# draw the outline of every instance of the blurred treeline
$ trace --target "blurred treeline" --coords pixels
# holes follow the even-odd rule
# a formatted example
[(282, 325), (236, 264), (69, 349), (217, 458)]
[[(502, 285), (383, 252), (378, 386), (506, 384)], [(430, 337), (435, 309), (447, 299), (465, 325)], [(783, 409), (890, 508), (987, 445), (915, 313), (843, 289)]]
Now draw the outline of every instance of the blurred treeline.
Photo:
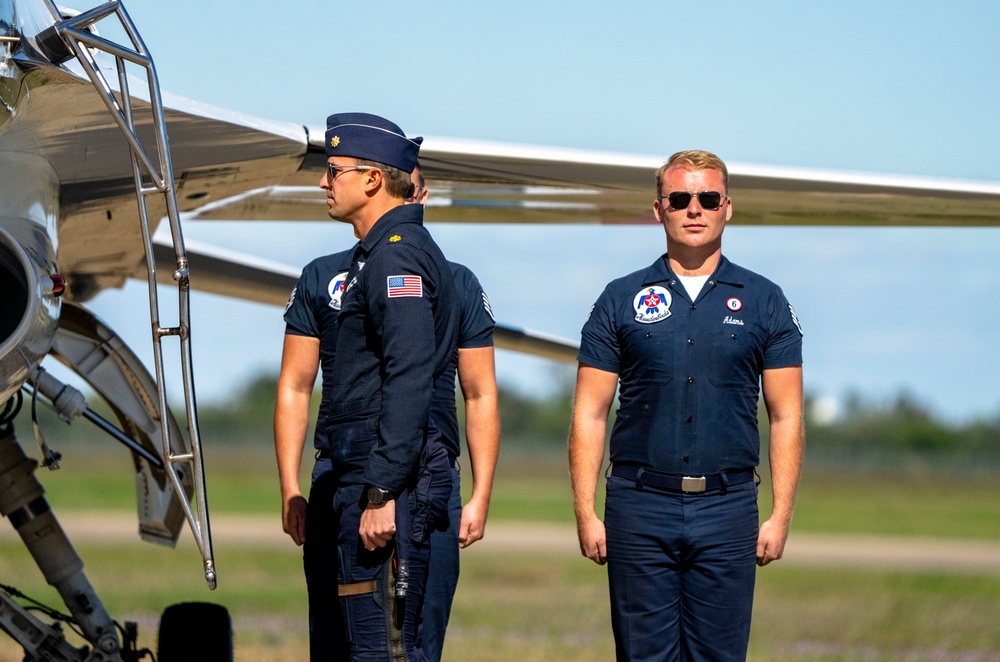
[[(875, 401), (858, 395), (847, 398), (838, 416), (814, 416), (813, 400), (806, 398), (807, 467), (853, 468), (993, 472), (1000, 470), (1000, 413), (988, 418), (957, 423), (946, 421), (910, 395), (901, 394), (889, 400)], [(552, 393), (544, 397), (532, 396), (501, 386), (500, 399), (504, 449), (508, 452), (564, 452), (572, 406), (572, 380), (564, 379)], [(205, 445), (270, 445), (272, 441), (272, 421), (276, 390), (276, 376), (263, 374), (223, 402), (199, 403), (200, 429)], [(106, 438), (104, 434), (84, 420), (75, 421), (72, 432), (41, 405), (38, 412), (45, 437), (74, 444), (86, 438)], [(32, 436), (27, 397), (18, 424), (18, 435), (27, 442)], [(767, 418), (761, 405), (762, 463), (766, 468)], [(95, 410), (112, 419), (95, 395), (87, 399)], [(319, 399), (318, 390), (313, 400), (313, 422)], [(457, 408), (462, 419), (461, 397)]]

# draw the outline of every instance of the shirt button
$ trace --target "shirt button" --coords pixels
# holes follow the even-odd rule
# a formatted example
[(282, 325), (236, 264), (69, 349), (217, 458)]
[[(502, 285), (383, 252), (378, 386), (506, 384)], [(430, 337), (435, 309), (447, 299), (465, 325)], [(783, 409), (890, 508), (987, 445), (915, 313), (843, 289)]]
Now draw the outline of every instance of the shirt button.
[(691, 310), (695, 310), (696, 309), (696, 305), (692, 304), (691, 306)]
[(688, 339), (687, 343), (690, 345), (692, 345), (694, 344), (694, 340), (692, 339)]
[(687, 416), (687, 423), (691, 423), (693, 421), (693, 417), (689, 416), (688, 418)]
[(689, 377), (687, 381), (688, 381), (689, 384), (694, 383), (694, 379), (693, 377)]
[(686, 455), (682, 457), (684, 462), (688, 462), (689, 460), (689, 456)]

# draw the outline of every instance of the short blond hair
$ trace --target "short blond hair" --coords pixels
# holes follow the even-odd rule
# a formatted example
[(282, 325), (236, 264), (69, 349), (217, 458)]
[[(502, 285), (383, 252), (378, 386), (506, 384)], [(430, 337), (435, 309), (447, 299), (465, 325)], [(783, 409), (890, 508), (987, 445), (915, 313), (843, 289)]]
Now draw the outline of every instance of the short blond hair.
[(674, 153), (664, 165), (659, 168), (656, 173), (656, 195), (661, 196), (662, 182), (666, 172), (672, 168), (679, 167), (691, 170), (716, 170), (722, 174), (725, 188), (724, 194), (728, 194), (729, 184), (729, 174), (725, 163), (713, 153), (702, 150), (687, 150)]

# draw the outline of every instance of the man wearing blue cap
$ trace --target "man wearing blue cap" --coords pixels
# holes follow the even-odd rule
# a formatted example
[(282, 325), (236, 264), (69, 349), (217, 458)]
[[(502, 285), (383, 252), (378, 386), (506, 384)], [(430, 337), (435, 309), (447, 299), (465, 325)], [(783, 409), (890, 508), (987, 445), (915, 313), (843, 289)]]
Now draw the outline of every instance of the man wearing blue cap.
[[(280, 380), (275, 420), (299, 420), (300, 426), (276, 437), (276, 451), (281, 482), (283, 527), (295, 543), (303, 546), (309, 604), (311, 660), (333, 660), (338, 651), (346, 649), (342, 632), (336, 568), (327, 560), (338, 553), (331, 494), (336, 483), (323, 424), (316, 427), (313, 443), (320, 454), (314, 466), (308, 503), (303, 497), (298, 483), (310, 397), (318, 366), (323, 365), (324, 384), (328, 384), (335, 354), (341, 297), (355, 247), (315, 259), (304, 268), (284, 315), (289, 335), (286, 346), (305, 345), (313, 350), (305, 362), (285, 363)], [(439, 378), (432, 403), (432, 417), (449, 455), (454, 483), (448, 508), (449, 528), (432, 532), (431, 555), (423, 612), (423, 652), (430, 662), (440, 659), (448, 617), (459, 574), (459, 550), (483, 538), (499, 445), (500, 428), (494, 365), (492, 332), (495, 323), (486, 295), (474, 274), (462, 265), (450, 262), (460, 309), (460, 327), (457, 352), (446, 372)], [(465, 405), (466, 430), (472, 474), (472, 495), (466, 507), (462, 507), (457, 458), (461, 452), (454, 393), (456, 369)], [(425, 204), (428, 194), (419, 164), (410, 175), (415, 188), (407, 204)], [(326, 419), (330, 404), (325, 393), (319, 408), (319, 421)]]
[[(337, 540), (337, 557), (326, 561), (336, 567), (345, 641), (333, 639), (354, 660), (424, 660), (418, 645), (417, 625), (426, 573), (427, 539), (438, 518), (430, 492), (450, 494), (450, 469), (445, 451), (428, 419), (435, 382), (456, 350), (457, 314), (454, 285), (448, 264), (422, 225), (422, 205), (403, 205), (412, 192), (409, 174), (415, 165), (421, 139), (408, 139), (396, 125), (372, 114), (352, 113), (329, 116), (326, 137), (328, 170), (319, 184), (327, 193), (330, 217), (351, 224), (359, 240), (342, 281), (330, 284), (330, 307), (339, 306), (336, 320), (335, 361), (323, 361), (325, 411), (317, 425), (326, 448), (320, 448), (317, 460), (329, 460), (327, 485), (322, 488), (327, 507), (332, 503), (335, 531), (324, 532)], [(301, 442), (307, 421), (308, 399), (320, 354), (331, 351), (313, 329), (301, 328), (288, 315), (275, 424), (276, 447)], [(313, 630), (338, 628), (339, 623), (312, 623)], [(283, 474), (294, 470), (282, 462), (278, 470)], [(295, 292), (289, 310), (295, 306)]]

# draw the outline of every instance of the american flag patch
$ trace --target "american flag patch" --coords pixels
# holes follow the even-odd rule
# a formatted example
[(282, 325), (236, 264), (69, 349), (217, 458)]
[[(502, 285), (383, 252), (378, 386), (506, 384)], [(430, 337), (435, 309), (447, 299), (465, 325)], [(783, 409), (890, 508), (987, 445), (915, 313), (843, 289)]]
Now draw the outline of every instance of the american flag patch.
[(420, 276), (412, 275), (387, 276), (388, 298), (405, 297), (422, 297), (422, 280)]

